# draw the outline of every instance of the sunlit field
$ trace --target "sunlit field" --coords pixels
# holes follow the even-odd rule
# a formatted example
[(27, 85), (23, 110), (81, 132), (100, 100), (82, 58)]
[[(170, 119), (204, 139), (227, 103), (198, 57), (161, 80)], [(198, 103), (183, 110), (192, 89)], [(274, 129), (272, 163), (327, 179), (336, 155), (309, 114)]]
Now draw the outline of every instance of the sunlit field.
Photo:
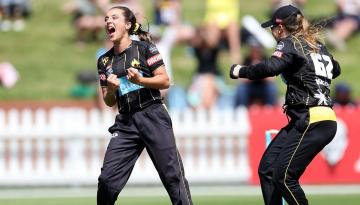
[[(33, 199), (0, 199), (0, 204), (3, 205), (95, 205), (96, 201), (95, 196), (91, 198), (55, 198)], [(258, 205), (263, 203), (261, 196), (198, 196), (194, 196), (193, 201), (195, 205), (235, 205), (239, 204), (244, 205)], [(323, 205), (355, 205), (359, 204), (360, 200), (360, 195), (310, 195), (309, 198), (310, 204)], [(119, 199), (117, 204), (126, 205), (167, 205), (171, 204), (167, 197), (125, 197)]]

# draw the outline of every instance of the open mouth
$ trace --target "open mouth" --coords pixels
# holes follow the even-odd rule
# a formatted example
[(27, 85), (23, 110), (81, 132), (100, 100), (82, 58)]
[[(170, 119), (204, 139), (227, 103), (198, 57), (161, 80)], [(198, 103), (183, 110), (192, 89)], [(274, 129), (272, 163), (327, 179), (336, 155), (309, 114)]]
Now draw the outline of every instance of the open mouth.
[(115, 33), (115, 31), (116, 31), (114, 27), (111, 26), (107, 28), (108, 33), (111, 34)]

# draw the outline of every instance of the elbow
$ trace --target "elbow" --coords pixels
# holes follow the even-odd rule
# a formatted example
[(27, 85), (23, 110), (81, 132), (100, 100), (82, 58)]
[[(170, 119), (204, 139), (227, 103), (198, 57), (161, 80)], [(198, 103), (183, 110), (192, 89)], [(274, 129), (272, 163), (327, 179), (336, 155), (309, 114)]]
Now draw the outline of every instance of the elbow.
[(116, 104), (114, 103), (106, 102), (105, 100), (105, 104), (109, 107), (112, 107)]
[(170, 86), (170, 82), (169, 77), (166, 77), (163, 82), (160, 89), (168, 89)]
[(112, 107), (117, 103), (110, 103), (105, 101), (105, 103), (108, 107)]
[(170, 81), (169, 80), (165, 82), (161, 89), (168, 89), (170, 86)]
[(113, 100), (109, 100), (105, 98), (104, 99), (105, 105), (109, 106), (107, 107), (112, 107), (116, 104), (116, 100), (111, 101)]

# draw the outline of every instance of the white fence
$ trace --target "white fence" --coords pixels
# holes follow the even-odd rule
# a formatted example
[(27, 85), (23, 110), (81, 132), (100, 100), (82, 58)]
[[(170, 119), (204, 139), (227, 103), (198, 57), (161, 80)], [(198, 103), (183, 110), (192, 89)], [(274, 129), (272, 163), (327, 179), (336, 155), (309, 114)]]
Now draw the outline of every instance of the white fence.
[[(6, 111), (0, 110), (0, 186), (53, 185), (96, 185), (104, 154), (110, 135), (106, 129), (114, 123), (115, 113), (109, 111), (101, 112), (95, 109), (89, 111), (79, 108), (53, 108), (47, 111), (40, 109), (34, 111), (30, 110), (12, 110)], [(177, 145), (183, 159), (186, 176), (191, 183), (240, 183), (247, 182), (250, 177), (250, 168), (247, 153), (247, 139), (250, 127), (246, 109), (241, 108), (237, 110), (228, 110), (196, 111), (188, 110), (184, 112), (170, 112), (177, 141)], [(145, 184), (152, 183), (161, 183), (148, 155), (144, 152), (140, 157), (133, 171), (129, 183)]]

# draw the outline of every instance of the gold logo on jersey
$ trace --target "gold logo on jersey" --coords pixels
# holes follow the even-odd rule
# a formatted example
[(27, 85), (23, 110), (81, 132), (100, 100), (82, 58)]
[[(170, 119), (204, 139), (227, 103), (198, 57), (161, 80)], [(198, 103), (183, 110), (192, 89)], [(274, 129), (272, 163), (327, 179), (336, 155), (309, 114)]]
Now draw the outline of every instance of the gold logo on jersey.
[(105, 66), (109, 60), (109, 57), (104, 57), (103, 59), (102, 57), (102, 62), (104, 65)]
[(134, 59), (133, 59), (131, 63), (131, 66), (135, 68), (140, 66), (140, 62), (138, 60)]

